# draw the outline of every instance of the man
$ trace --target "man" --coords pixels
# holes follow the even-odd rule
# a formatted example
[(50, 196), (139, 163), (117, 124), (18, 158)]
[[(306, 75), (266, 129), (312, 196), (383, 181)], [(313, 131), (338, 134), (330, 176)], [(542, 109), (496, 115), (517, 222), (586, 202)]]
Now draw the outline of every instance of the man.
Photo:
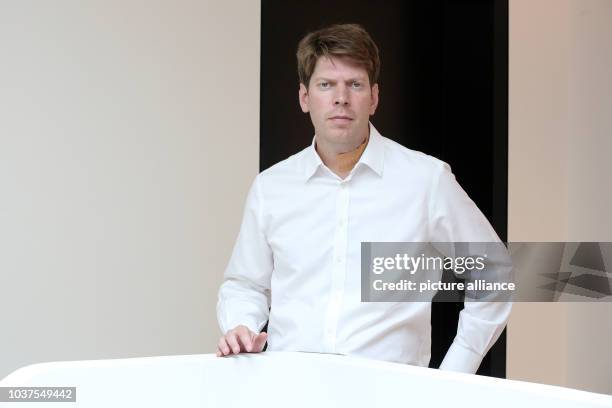
[[(429, 364), (431, 344), (430, 302), (360, 302), (360, 243), (381, 241), (410, 242), (500, 241), (486, 219), (457, 183), (447, 164), (422, 153), (410, 150), (380, 135), (368, 120), (376, 111), (379, 99), (378, 79), (380, 63), (378, 49), (366, 31), (358, 25), (347, 24), (328, 27), (305, 36), (298, 45), (299, 102), (303, 111), (310, 114), (315, 133), (312, 145), (258, 175), (250, 190), (239, 235), (219, 292), (218, 319), (223, 334), (218, 343), (217, 356), (261, 351), (267, 340), (270, 351), (306, 351), (347, 354), (424, 366)], [(466, 303), (460, 317), (457, 335), (440, 368), (475, 373), (486, 353), (500, 335), (507, 321), (511, 306), (507, 303)], [(260, 332), (269, 319), (268, 333)]]

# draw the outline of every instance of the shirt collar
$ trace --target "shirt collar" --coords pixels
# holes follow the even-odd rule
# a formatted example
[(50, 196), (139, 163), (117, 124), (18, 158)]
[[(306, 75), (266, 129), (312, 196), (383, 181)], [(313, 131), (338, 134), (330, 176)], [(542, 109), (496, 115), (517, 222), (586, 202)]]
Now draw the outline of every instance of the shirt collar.
[[(382, 176), (384, 164), (384, 142), (382, 137), (370, 121), (369, 125), (370, 133), (367, 145), (363, 153), (358, 161), (355, 165), (355, 168), (362, 163), (372, 169), (377, 175)], [(318, 168), (324, 165), (320, 157), (316, 151), (315, 146), (316, 134), (310, 146), (306, 150), (303, 160), (303, 172), (305, 181), (308, 181), (315, 173)]]

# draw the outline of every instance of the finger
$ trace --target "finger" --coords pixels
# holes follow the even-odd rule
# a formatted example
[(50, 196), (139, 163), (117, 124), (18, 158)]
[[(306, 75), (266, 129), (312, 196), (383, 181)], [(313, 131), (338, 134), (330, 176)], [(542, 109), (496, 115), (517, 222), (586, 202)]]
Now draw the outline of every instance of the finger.
[(216, 353), (216, 357), (221, 357), (223, 354), (219, 348), (217, 346)]
[(231, 331), (225, 336), (228, 344), (234, 354), (236, 354), (240, 353), (240, 345), (238, 344), (236, 332)]
[(219, 341), (218, 346), (223, 355), (227, 355), (231, 353), (231, 351), (228, 344), (227, 345), (226, 337), (224, 336), (222, 336)]
[(260, 352), (262, 351), (267, 340), (267, 334), (266, 332), (262, 332), (254, 337), (253, 342), (253, 352)]
[(249, 352), (252, 350), (252, 334), (248, 329), (246, 330), (242, 330), (237, 332), (237, 336), (242, 346), (242, 350)]

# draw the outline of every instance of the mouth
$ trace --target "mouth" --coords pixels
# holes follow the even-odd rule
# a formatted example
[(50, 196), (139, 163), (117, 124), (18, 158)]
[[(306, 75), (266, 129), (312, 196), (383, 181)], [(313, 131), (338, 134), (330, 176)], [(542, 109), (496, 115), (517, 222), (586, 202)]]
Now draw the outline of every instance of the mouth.
[(329, 118), (330, 121), (334, 122), (343, 123), (347, 123), (353, 120), (351, 117), (343, 115), (337, 115)]

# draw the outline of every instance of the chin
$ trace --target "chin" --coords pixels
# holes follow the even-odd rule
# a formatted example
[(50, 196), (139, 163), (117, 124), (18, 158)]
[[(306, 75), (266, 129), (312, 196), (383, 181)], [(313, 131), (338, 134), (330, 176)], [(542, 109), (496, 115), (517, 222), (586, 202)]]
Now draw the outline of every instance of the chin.
[(331, 127), (325, 127), (325, 132), (320, 134), (321, 136), (326, 135), (324, 137), (329, 143), (338, 144), (352, 144), (354, 137), (353, 133), (354, 133), (352, 126), (348, 127), (343, 127), (333, 126)]
[(330, 138), (338, 143), (346, 143), (351, 142), (353, 138), (350, 131), (345, 129), (341, 129), (343, 130), (335, 130), (331, 132), (330, 133)]

